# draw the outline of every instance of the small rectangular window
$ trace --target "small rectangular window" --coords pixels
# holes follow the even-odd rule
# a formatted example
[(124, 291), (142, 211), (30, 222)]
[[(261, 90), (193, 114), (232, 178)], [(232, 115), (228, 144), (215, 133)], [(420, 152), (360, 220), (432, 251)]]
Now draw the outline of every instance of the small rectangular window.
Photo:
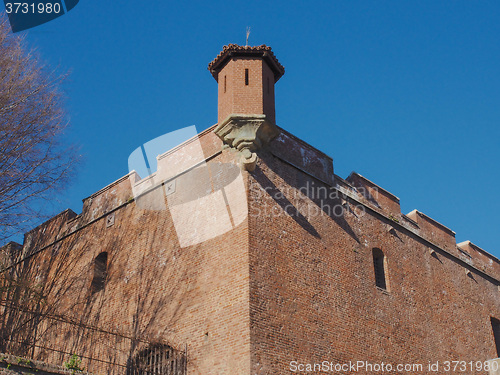
[(493, 333), (495, 344), (497, 355), (499, 358), (500, 356), (500, 322), (498, 319), (492, 318), (491, 317), (491, 322)]
[(227, 76), (224, 76), (224, 93), (226, 93), (227, 81)]
[(249, 73), (248, 69), (245, 69), (245, 85), (249, 85)]

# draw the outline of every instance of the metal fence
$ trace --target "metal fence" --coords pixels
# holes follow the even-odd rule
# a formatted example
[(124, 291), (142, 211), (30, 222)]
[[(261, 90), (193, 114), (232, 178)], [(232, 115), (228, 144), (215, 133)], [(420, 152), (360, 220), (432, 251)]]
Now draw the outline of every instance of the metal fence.
[[(164, 342), (151, 342), (125, 336), (57, 318), (45, 316), (37, 322), (35, 329), (3, 330), (0, 337), (0, 352), (33, 359), (54, 365), (79, 369), (98, 375), (114, 374), (133, 375), (185, 375), (187, 371), (187, 348), (175, 349)], [(35, 314), (23, 312), (23, 319), (28, 322), (36, 318)]]
[(185, 355), (179, 355), (179, 352), (166, 345), (151, 345), (137, 354), (134, 358), (129, 361), (127, 368), (127, 375), (143, 375), (155, 374), (180, 375), (186, 373), (186, 366), (187, 364)]

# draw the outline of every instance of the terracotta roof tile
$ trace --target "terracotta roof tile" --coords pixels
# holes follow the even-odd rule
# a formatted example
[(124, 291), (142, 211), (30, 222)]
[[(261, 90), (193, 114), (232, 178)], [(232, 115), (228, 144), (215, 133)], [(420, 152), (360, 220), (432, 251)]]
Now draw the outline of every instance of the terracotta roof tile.
[(208, 68), (216, 80), (218, 80), (218, 74), (229, 60), (232, 56), (253, 56), (262, 57), (268, 64), (273, 71), (275, 78), (275, 83), (284, 74), (285, 70), (283, 66), (279, 62), (269, 46), (264, 45), (256, 46), (242, 46), (235, 44), (230, 44), (223, 47), (223, 49), (213, 61), (208, 66)]

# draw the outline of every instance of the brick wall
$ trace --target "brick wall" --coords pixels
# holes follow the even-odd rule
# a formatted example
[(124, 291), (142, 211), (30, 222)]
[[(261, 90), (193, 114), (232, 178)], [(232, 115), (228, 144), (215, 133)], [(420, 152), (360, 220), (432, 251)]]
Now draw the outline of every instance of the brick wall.
[[(24, 248), (12, 244), (0, 250), (2, 264), (9, 264), (7, 257), (14, 252), (25, 259), (2, 274), (0, 314), (0, 337), (14, 337), (28, 344), (31, 358), (57, 364), (73, 353), (82, 357), (84, 367), (91, 357), (123, 365), (148, 343), (168, 345), (186, 354), (189, 375), (292, 374), (291, 363), (367, 361), (371, 363), (422, 364), (425, 371), (429, 363), (458, 360), (483, 361), (497, 357), (490, 317), (500, 318), (500, 261), (468, 241), (457, 245), (453, 231), (417, 210), (402, 215), (397, 197), (355, 172), (345, 180), (334, 175), (332, 158), (283, 130), (267, 147), (258, 151), (259, 160), (253, 173), (237, 168), (238, 152), (223, 146), (211, 129), (158, 157), (158, 172), (142, 179), (132, 172), (85, 199), (81, 215), (67, 210), (25, 235)], [(274, 122), (274, 74), (261, 57), (234, 57), (218, 72), (219, 94), (219, 123), (232, 113), (265, 114)], [(373, 251), (376, 247), (383, 252), (386, 289), (376, 286)], [(91, 287), (96, 276), (95, 261), (102, 252), (107, 252), (107, 269), (104, 287)], [(245, 69), (249, 69), (248, 86), (245, 82)]]
[[(138, 177), (132, 174), (113, 183), (85, 200), (82, 215), (65, 212), (27, 234), (23, 254), (31, 256), (17, 267), (22, 280), (41, 289), (44, 299), (21, 305), (42, 315), (27, 337), (50, 348), (87, 357), (102, 357), (125, 363), (141, 348), (87, 333), (96, 330), (154, 343), (164, 343), (187, 352), (188, 374), (290, 374), (290, 363), (368, 361), (374, 363), (427, 363), (448, 360), (483, 361), (497, 356), (489, 317), (500, 317), (498, 261), (471, 243), (450, 246), (450, 230), (422, 214), (403, 215), (396, 209), (399, 203), (389, 192), (376, 196), (376, 203), (359, 188), (366, 183), (374, 198), (378, 186), (358, 175), (348, 181), (333, 177), (332, 159), (284, 131), (267, 149), (259, 152), (259, 162), (254, 173), (242, 172), (248, 204), (248, 217), (228, 231), (188, 246), (181, 245), (170, 207), (163, 210), (143, 209), (133, 198), (131, 187)], [(235, 165), (236, 154), (228, 148), (221, 152), (219, 139), (208, 130), (201, 134), (200, 143), (213, 186), (208, 192), (177, 176), (176, 193), (183, 205), (182, 191), (196, 192), (192, 198), (201, 198), (234, 181), (233, 169), (219, 167)], [(200, 230), (199, 222), (215, 231), (221, 221), (204, 206), (192, 209), (187, 226), (194, 231)], [(108, 273), (105, 288), (93, 294), (90, 287), (94, 274), (94, 260), (103, 251), (108, 252)], [(387, 291), (376, 287), (372, 248), (380, 248), (386, 256)], [(175, 162), (174, 153), (191, 154), (194, 146), (190, 142), (159, 157), (159, 164)], [(61, 365), (40, 347), (31, 352), (34, 358)], [(227, 189), (228, 205), (231, 209), (231, 191)], [(8, 324), (3, 313), (2, 328)]]
[[(406, 222), (397, 208), (400, 203), (389, 193), (379, 194), (378, 203), (369, 202), (364, 195), (351, 190), (350, 196), (341, 194), (346, 188), (328, 186), (313, 176), (318, 174), (314, 169), (297, 168), (285, 160), (287, 155), (278, 158), (270, 153), (261, 153), (261, 159), (249, 182), (250, 274), (250, 307), (252, 374), (290, 374), (290, 362), (309, 363), (325, 361), (337, 363), (352, 361), (368, 361), (374, 363), (422, 363), (425, 367), (430, 362), (451, 360), (482, 361), (497, 357), (490, 317), (500, 317), (500, 301), (498, 288), (500, 273), (496, 267), (476, 268), (463, 261), (455, 249), (448, 249), (450, 232), (426, 217), (417, 231), (413, 223)], [(381, 249), (386, 257), (387, 291), (376, 287), (372, 251), (373, 247)], [(305, 196), (298, 193), (307, 191), (304, 186), (326, 187), (327, 193)], [(296, 151), (304, 146), (288, 138), (288, 149)], [(326, 207), (343, 207), (343, 215), (329, 213)], [(481, 371), (467, 373), (486, 373)]]
[[(95, 339), (88, 335), (89, 331), (98, 330), (155, 343), (166, 343), (179, 350), (187, 350), (189, 374), (238, 374), (249, 373), (250, 357), (248, 246), (248, 224), (246, 219), (225, 234), (190, 246), (181, 247), (170, 209), (151, 210), (139, 208), (132, 196), (130, 176), (126, 176), (85, 200), (82, 215), (61, 215), (30, 233), (24, 252), (33, 255), (17, 267), (26, 282), (39, 288), (44, 297), (42, 303), (24, 303), (22, 297), (16, 301), (24, 307), (38, 312), (37, 323), (29, 328), (28, 336), (40, 346), (84, 357), (104, 357), (107, 361), (125, 363), (139, 348), (132, 345), (125, 347), (112, 344), (110, 339)], [(90, 292), (94, 271), (94, 260), (102, 252), (107, 252), (108, 272), (104, 289), (95, 293)], [(229, 152), (220, 153), (220, 143), (217, 152), (204, 167), (211, 173), (219, 166), (234, 161), (234, 155)], [(214, 142), (220, 142), (213, 133), (207, 132), (200, 140), (205, 154), (212, 155)], [(60, 363), (52, 358), (49, 351), (37, 347), (31, 354), (31, 358)], [(193, 212), (201, 223), (211, 220), (204, 207), (197, 207)], [(234, 176), (218, 175), (217, 182), (226, 186)], [(193, 191), (194, 186), (184, 186), (178, 182), (176, 194), (185, 191)], [(110, 226), (107, 218), (114, 214), (114, 223)], [(192, 231), (200, 230), (193, 225)]]
[[(265, 114), (273, 124), (275, 120), (274, 93), (274, 75), (269, 67), (261, 58), (243, 57), (231, 59), (224, 68), (219, 72), (218, 89), (218, 122), (220, 123), (226, 119), (230, 114)], [(248, 69), (248, 85), (246, 85), (245, 74), (245, 69)]]

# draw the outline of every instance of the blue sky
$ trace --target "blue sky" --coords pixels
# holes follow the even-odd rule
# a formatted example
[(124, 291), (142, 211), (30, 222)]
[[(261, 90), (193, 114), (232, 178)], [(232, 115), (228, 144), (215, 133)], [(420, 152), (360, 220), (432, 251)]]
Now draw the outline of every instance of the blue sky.
[(215, 123), (217, 118), (217, 86), (206, 66), (227, 43), (245, 44), (245, 27), (251, 26), (250, 45), (269, 44), (287, 71), (276, 87), (277, 124), (333, 157), (336, 174), (345, 177), (353, 170), (374, 181), (400, 198), (403, 214), (416, 208), (454, 230), (458, 241), (469, 240), (500, 258), (500, 247), (497, 241), (500, 205), (496, 190), (500, 183), (498, 160), (500, 139), (500, 1), (321, 1), (315, 2), (247, 1), (243, 2), (103, 1), (81, 0), (78, 6), (64, 16), (24, 33), (30, 44), (37, 47), (45, 61), (72, 74), (64, 86), (72, 125), (66, 137), (80, 146), (84, 162), (74, 182), (55, 205), (56, 211), (69, 207), (77, 212), (81, 212), (81, 200), (128, 172), (128, 157), (140, 145), (166, 133), (192, 125), (201, 130)]

